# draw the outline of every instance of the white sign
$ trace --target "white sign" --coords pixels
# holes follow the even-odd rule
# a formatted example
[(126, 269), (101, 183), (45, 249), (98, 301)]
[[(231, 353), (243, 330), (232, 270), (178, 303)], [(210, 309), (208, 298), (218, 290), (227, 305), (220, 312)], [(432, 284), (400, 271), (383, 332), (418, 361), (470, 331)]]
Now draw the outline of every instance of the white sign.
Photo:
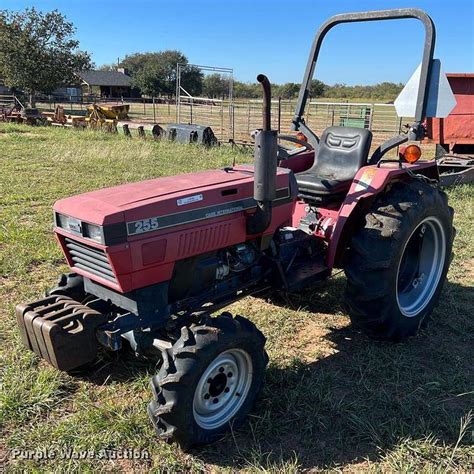
[[(434, 117), (443, 118), (448, 116), (457, 103), (446, 76), (442, 69), (440, 60), (434, 59), (432, 63), (431, 79), (428, 93), (426, 109), (426, 117)], [(420, 64), (403, 89), (397, 98), (394, 102), (395, 108), (399, 117), (414, 117), (415, 115), (418, 92), (421, 70), (421, 64)]]

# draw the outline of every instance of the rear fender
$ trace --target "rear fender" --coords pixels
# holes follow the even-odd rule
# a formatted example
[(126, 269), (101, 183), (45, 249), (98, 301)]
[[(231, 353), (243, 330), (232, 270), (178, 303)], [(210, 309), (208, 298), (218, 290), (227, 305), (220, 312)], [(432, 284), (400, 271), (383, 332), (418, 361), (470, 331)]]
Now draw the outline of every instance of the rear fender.
[(387, 186), (397, 181), (408, 181), (413, 179), (407, 171), (407, 168), (414, 173), (420, 174), (432, 179), (440, 179), (435, 161), (415, 163), (411, 165), (405, 163), (401, 169), (398, 162), (393, 161), (361, 168), (356, 175), (349, 191), (339, 211), (330, 239), (327, 257), (327, 265), (331, 268), (335, 266), (341, 266), (344, 252), (356, 230), (363, 222), (366, 213), (376, 196), (386, 190)]
[(315, 153), (313, 149), (308, 151), (302, 152), (288, 158), (280, 161), (278, 164), (279, 167), (289, 169), (293, 171), (293, 173), (297, 173), (306, 171), (313, 166)]

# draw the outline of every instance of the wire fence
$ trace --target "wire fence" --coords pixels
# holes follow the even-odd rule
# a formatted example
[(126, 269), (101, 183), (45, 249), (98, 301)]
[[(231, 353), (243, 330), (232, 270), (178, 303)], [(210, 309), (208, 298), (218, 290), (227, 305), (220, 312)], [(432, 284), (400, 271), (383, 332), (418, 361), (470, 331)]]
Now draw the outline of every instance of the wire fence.
[[(185, 99), (181, 98), (179, 111), (180, 123), (205, 125), (211, 127), (218, 139), (223, 142), (232, 141), (251, 141), (250, 135), (252, 131), (262, 126), (262, 100), (254, 99), (236, 99), (232, 101), (215, 99), (190, 97)], [(405, 123), (410, 123), (412, 119), (398, 117), (393, 104), (338, 102), (311, 100), (307, 105), (304, 116), (306, 124), (319, 136), (327, 126), (336, 125), (358, 127), (370, 129), (374, 135), (373, 143), (380, 143), (401, 131)], [(131, 120), (159, 123), (163, 128), (168, 124), (177, 122), (178, 112), (175, 98), (111, 98), (105, 99), (89, 96), (74, 97), (45, 96), (38, 98), (37, 107), (42, 111), (53, 111), (57, 105), (61, 105), (67, 115), (86, 115), (88, 106), (94, 103), (125, 103), (130, 104), (129, 116)], [(291, 124), (297, 100), (280, 99), (272, 100), (272, 127), (283, 134), (291, 133)]]

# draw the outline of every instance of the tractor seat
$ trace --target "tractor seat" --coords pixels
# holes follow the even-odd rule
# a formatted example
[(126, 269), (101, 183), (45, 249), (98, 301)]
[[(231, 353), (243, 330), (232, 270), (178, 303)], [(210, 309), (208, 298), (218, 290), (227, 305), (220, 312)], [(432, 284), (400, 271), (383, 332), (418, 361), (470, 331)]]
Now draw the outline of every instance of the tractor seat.
[(358, 170), (367, 163), (368, 156), (372, 139), (372, 133), (367, 129), (333, 126), (327, 128), (323, 133), (316, 153), (313, 166), (309, 169), (295, 175), (298, 186), (298, 192), (300, 197), (309, 203), (319, 203), (334, 201), (343, 198), (349, 189)]

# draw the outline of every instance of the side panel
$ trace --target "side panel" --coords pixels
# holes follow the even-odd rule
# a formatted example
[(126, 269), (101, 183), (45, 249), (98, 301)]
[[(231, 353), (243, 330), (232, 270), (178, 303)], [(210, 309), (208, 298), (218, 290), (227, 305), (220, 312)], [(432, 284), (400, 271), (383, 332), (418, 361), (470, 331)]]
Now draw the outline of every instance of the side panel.
[[(172, 278), (175, 262), (197, 255), (235, 245), (260, 236), (246, 234), (247, 217), (256, 211), (256, 203), (252, 198), (253, 184), (250, 180), (236, 189), (236, 193), (217, 205), (203, 206), (203, 201), (191, 205), (193, 209), (153, 217), (163, 212), (159, 202), (141, 207), (134, 212), (130, 211), (123, 214), (134, 224), (137, 218), (159, 221), (156, 229), (151, 228), (141, 233), (128, 234), (128, 241), (115, 245), (106, 246), (77, 235), (72, 234), (63, 228), (55, 228), (59, 242), (72, 270), (101, 284), (123, 293), (166, 281)], [(291, 174), (285, 171), (278, 175), (277, 198), (274, 204), (271, 224), (261, 236), (272, 235), (279, 226), (290, 225), (296, 199), (289, 180)], [(224, 198), (228, 186), (214, 191)], [(242, 198), (235, 202), (235, 195)]]

